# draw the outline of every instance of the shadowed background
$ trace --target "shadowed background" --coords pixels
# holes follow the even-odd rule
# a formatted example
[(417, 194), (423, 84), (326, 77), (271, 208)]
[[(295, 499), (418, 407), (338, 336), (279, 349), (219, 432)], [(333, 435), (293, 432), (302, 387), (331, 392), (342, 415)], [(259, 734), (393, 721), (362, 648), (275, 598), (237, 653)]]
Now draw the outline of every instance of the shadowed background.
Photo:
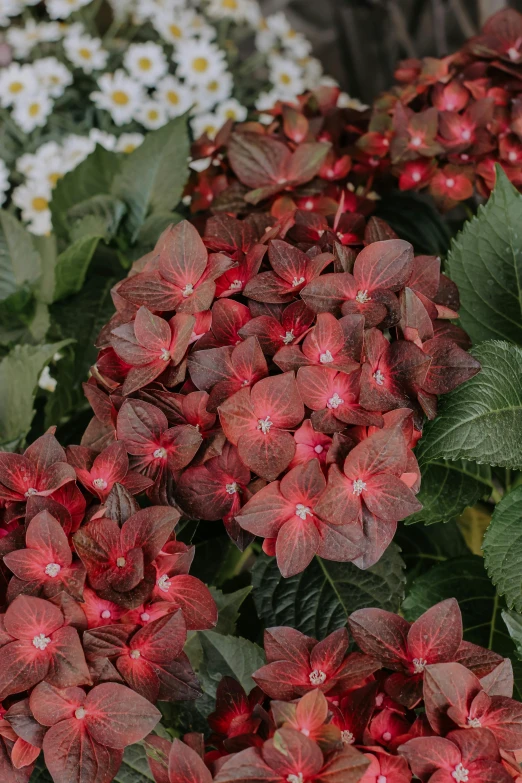
[(492, 13), (506, 7), (513, 7), (522, 12), (522, 0), (406, 0), (260, 0), (265, 14), (283, 11), (296, 29), (302, 31), (313, 42), (315, 55), (322, 61), (326, 73), (333, 75), (350, 94), (370, 103), (377, 94), (390, 85), (395, 65), (399, 59), (427, 56), (443, 56), (455, 50), (470, 36), (476, 33), (481, 25)]

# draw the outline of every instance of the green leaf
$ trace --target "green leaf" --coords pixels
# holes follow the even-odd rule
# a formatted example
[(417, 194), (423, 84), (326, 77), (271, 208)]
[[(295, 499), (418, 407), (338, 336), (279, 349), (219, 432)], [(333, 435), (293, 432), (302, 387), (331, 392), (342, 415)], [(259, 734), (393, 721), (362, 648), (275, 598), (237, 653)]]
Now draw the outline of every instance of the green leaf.
[(391, 544), (378, 563), (364, 571), (349, 563), (339, 563), (322, 560), (316, 557), (304, 572), (286, 579), (281, 576), (275, 558), (259, 557), (252, 571), (253, 596), (258, 614), (266, 626), (289, 625), (309, 635), (321, 639), (333, 631), (344, 626), (348, 615), (357, 609), (369, 606), (379, 607), (391, 611), (397, 611), (403, 599), (405, 582), (404, 565), (398, 546)]
[(30, 778), (30, 783), (53, 783), (53, 779), (45, 766), (42, 753), (41, 752), (36, 761), (35, 766), (33, 773)]
[(475, 343), (496, 338), (515, 342), (522, 345), (522, 197), (508, 179), (501, 167), (497, 166), (496, 186), (487, 204), (479, 207), (477, 216), (468, 222), (452, 244), (448, 259), (449, 274), (459, 288), (461, 304), (459, 315), (461, 324)]
[(483, 544), (486, 568), (500, 595), (505, 595), (507, 606), (522, 612), (522, 527), (521, 523), (522, 511), (522, 485), (505, 496), (495, 508), (490, 525), (486, 532)]
[(159, 212), (148, 215), (140, 229), (137, 239), (137, 243), (141, 250), (147, 251), (153, 248), (162, 232), (171, 224), (176, 224), (183, 220), (183, 216), (175, 212)]
[(110, 152), (99, 145), (97, 145), (94, 151), (78, 166), (59, 180), (53, 192), (53, 196), (50, 206), (52, 217), (53, 227), (60, 236), (68, 238), (69, 227), (68, 222), (68, 214), (73, 206), (100, 194), (110, 194), (113, 179), (121, 167), (121, 156), (114, 152)]
[(262, 648), (250, 641), (240, 637), (222, 635), (213, 631), (206, 631), (199, 634), (203, 652), (203, 659), (198, 671), (198, 675), (205, 694), (215, 697), (217, 687), (223, 676), (230, 676), (239, 681), (247, 693), (251, 691), (255, 684), (251, 676), (253, 672), (265, 664), (265, 657)]
[(407, 525), (421, 522), (428, 525), (440, 522), (447, 522), (461, 514), (466, 507), (472, 506), (482, 497), (491, 493), (492, 485), (489, 467), (466, 461), (447, 462), (440, 460), (421, 464), (421, 487), (417, 497), (423, 508), (406, 519)]
[(173, 209), (180, 200), (188, 175), (189, 142), (186, 117), (180, 117), (173, 120), (158, 130), (147, 135), (143, 144), (126, 157), (111, 189), (112, 194), (126, 203), (129, 209), (127, 226), (134, 242), (149, 212), (167, 212)]
[(121, 200), (109, 195), (99, 194), (75, 205), (67, 211), (67, 219), (70, 227), (69, 232), (72, 241), (89, 236), (101, 236), (107, 244), (113, 238), (126, 211), (126, 206)]
[(401, 548), (401, 556), (406, 564), (407, 584), (411, 584), (420, 574), (424, 573), (435, 564), (453, 558), (470, 554), (461, 530), (455, 521), (439, 523), (428, 526), (422, 525), (408, 526), (404, 523), (400, 523), (394, 540)]
[(415, 193), (394, 191), (377, 203), (376, 215), (386, 221), (398, 234), (401, 238), (407, 240), (414, 246), (416, 254), (445, 255), (450, 244), (450, 233), (446, 224), (440, 214), (429, 201)]
[(476, 376), (441, 399), (439, 413), (435, 420), (427, 423), (417, 450), (418, 460), (424, 462), (445, 459), (451, 460), (464, 459), (491, 465), (518, 469), (522, 467), (522, 348), (500, 341), (490, 341), (475, 348), (472, 353), (481, 362), (482, 370)]
[(211, 587), (210, 590), (218, 608), (218, 622), (215, 628), (215, 632), (226, 635), (233, 635), (236, 630), (236, 625), (239, 618), (239, 612), (240, 608), (252, 590), (252, 586), (248, 586), (237, 591), (230, 593), (224, 593), (215, 587)]
[(86, 236), (78, 239), (57, 257), (55, 269), (55, 284), (52, 302), (54, 302), (79, 292), (83, 286), (88, 268), (101, 236)]
[(45, 344), (37, 346), (25, 345), (16, 346), (11, 352), (0, 361), (0, 449), (7, 450), (14, 450), (22, 443), (30, 428), (34, 413), (34, 403), (38, 379), (43, 369), (50, 361), (55, 353), (68, 344), (67, 340), (52, 344)]
[(11, 299), (24, 291), (24, 298), (30, 294), (30, 290), (38, 279), (41, 273), (41, 266), (40, 257), (33, 244), (31, 236), (21, 223), (6, 211), (0, 209), (0, 300), (4, 303), (2, 307), (6, 307), (6, 300)]
[[(408, 621), (412, 622), (434, 604), (454, 596), (459, 602), (463, 616), (464, 638), (468, 641), (494, 650), (504, 656), (514, 658), (514, 645), (508, 633), (502, 611), (502, 603), (488, 577), (484, 567), (483, 559), (473, 554), (435, 565), (426, 573), (415, 580), (402, 607), (403, 614)], [(517, 699), (522, 700), (522, 665), (513, 660), (515, 675), (515, 694)]]

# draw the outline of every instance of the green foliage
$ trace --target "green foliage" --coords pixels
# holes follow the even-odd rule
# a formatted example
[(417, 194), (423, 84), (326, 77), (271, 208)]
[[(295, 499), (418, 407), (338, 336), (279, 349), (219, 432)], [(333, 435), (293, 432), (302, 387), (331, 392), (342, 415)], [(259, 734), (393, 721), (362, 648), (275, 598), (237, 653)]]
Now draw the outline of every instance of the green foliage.
[(85, 236), (77, 240), (58, 256), (54, 271), (55, 279), (55, 284), (53, 296), (53, 301), (57, 301), (80, 291), (84, 283), (88, 267), (91, 261), (101, 236)]
[(506, 601), (509, 608), (515, 608), (518, 612), (522, 611), (522, 527), (521, 523), (522, 511), (522, 486), (519, 486), (505, 496), (496, 507), (489, 527), (484, 538), (484, 551), (486, 567), (488, 572), (500, 595), (505, 595)]
[(497, 177), (495, 189), (486, 205), (479, 207), (477, 216), (471, 219), (453, 242), (448, 259), (449, 276), (458, 284), (461, 300), (460, 321), (475, 343), (493, 339), (503, 339), (522, 345), (522, 196), (509, 181), (502, 168), (497, 165)]
[(450, 233), (446, 224), (440, 214), (427, 199), (412, 192), (393, 191), (377, 203), (376, 215), (386, 221), (400, 237), (410, 242), (418, 254), (445, 255), (450, 245)]
[(189, 141), (185, 116), (175, 119), (154, 133), (147, 135), (142, 145), (126, 157), (111, 187), (111, 193), (126, 203), (129, 211), (126, 222), (132, 241), (136, 239), (148, 213), (163, 213), (174, 208), (180, 200), (188, 174), (188, 165)]
[(482, 371), (469, 381), (441, 399), (439, 414), (435, 420), (427, 424), (417, 451), (418, 459), (423, 462), (444, 459), (452, 460), (465, 459), (492, 465), (517, 469), (522, 468), (522, 350), (517, 346), (501, 341), (490, 341), (475, 348), (472, 353), (481, 363)]
[(337, 563), (316, 557), (303, 573), (286, 579), (281, 576), (275, 559), (262, 556), (257, 560), (252, 572), (253, 595), (258, 614), (267, 626), (289, 625), (305, 633), (320, 639), (337, 629), (344, 626), (348, 615), (357, 609), (368, 606), (378, 606), (389, 611), (397, 611), (403, 598), (405, 581), (404, 564), (398, 547), (392, 544), (377, 564), (364, 571), (349, 563)]
[[(114, 783), (147, 783), (154, 780), (150, 771), (147, 760), (146, 752), (141, 742), (126, 748), (124, 752), (124, 756), (122, 764), (117, 774), (114, 779)], [(37, 759), (34, 771), (30, 779), (30, 783), (52, 783), (52, 779), (44, 764), (42, 753)]]
[(0, 304), (1, 308), (8, 307), (9, 303), (24, 302), (26, 295), (30, 294), (41, 273), (41, 264), (39, 255), (35, 249), (30, 235), (20, 222), (7, 212), (0, 210)]

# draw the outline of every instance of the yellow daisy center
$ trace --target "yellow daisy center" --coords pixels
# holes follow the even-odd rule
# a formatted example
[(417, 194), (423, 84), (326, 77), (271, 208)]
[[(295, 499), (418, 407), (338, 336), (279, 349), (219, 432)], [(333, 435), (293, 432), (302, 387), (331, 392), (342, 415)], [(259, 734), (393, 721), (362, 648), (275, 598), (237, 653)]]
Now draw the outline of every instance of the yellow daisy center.
[(171, 104), (176, 105), (179, 103), (179, 96), (175, 91), (171, 90), (167, 92), (167, 99)]
[(80, 48), (78, 52), (80, 56), (84, 59), (88, 60), (92, 58), (92, 53), (89, 49), (85, 48)]
[(14, 94), (16, 94), (20, 92), (23, 88), (23, 84), (20, 82), (15, 82), (17, 81), (13, 82), (9, 85), (9, 91)]
[(38, 115), (40, 110), (40, 105), (37, 103), (32, 103), (29, 107), (28, 112), (31, 117), (34, 117)]
[(158, 110), (152, 109), (150, 110), (149, 110), (147, 115), (150, 120), (157, 120), (159, 116)]
[(207, 91), (213, 92), (217, 91), (219, 87), (219, 84), (217, 80), (212, 80), (208, 85), (207, 89), (209, 90)]
[(287, 85), (291, 83), (291, 79), (289, 75), (285, 73), (283, 73), (280, 75), (280, 79), (281, 83)]
[(131, 153), (136, 149), (136, 145), (132, 144), (133, 143), (127, 143), (123, 149), (123, 151), (125, 154), (129, 154)]
[(152, 65), (152, 61), (147, 57), (143, 57), (138, 60), (138, 65), (141, 70), (147, 71), (151, 69)]
[(168, 29), (172, 36), (177, 38), (181, 38), (182, 36), (182, 31), (180, 27), (175, 24), (171, 24)]
[(34, 210), (39, 211), (45, 211), (48, 207), (48, 201), (44, 198), (39, 196), (32, 199), (32, 206)]
[(53, 172), (48, 175), (48, 178), (50, 182), (53, 187), (57, 184), (58, 180), (63, 176), (61, 173), (57, 172)]
[(115, 104), (124, 106), (128, 104), (129, 100), (129, 95), (124, 92), (120, 90), (112, 92), (112, 98)]
[(205, 72), (208, 69), (209, 65), (208, 59), (204, 57), (196, 57), (192, 62), (192, 66), (195, 71), (201, 73)]
[(238, 7), (237, 0), (222, 0), (222, 6), (224, 9), (231, 10), (237, 10)]

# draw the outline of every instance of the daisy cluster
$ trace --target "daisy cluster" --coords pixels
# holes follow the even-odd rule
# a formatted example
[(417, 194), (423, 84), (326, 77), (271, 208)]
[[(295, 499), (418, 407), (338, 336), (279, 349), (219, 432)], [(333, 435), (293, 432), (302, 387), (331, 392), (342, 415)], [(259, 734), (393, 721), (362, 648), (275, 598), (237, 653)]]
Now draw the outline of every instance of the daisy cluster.
[[(303, 90), (317, 86), (324, 80), (320, 63), (310, 55), (310, 42), (292, 29), (282, 13), (263, 19), (256, 0), (207, 0), (166, 3), (156, 0), (136, 0), (123, 3), (113, 2), (113, 21), (108, 30), (97, 32), (97, 16), (89, 0), (47, 0), (45, 7), (49, 18), (45, 22), (31, 17), (30, 2), (0, 0), (0, 40), (7, 44), (10, 60), (0, 71), (0, 105), (4, 112), (4, 126), (20, 152), (29, 149), (31, 155), (17, 160), (16, 152), (4, 161), (12, 167), (11, 185), (26, 180), (22, 188), (14, 190), (13, 199), (33, 233), (44, 234), (50, 230), (49, 202), (56, 175), (61, 176), (76, 165), (93, 149), (93, 140), (112, 150), (126, 151), (136, 147), (147, 131), (155, 130), (188, 111), (195, 138), (204, 133), (211, 137), (229, 120), (244, 121), (250, 108), (269, 109), (279, 100), (294, 100)], [(10, 185), (6, 167), (0, 163), (0, 200), (5, 201)], [(82, 126), (83, 137), (71, 135), (78, 125)], [(49, 156), (54, 159), (48, 171)]]
[(244, 783), (248, 780), (281, 783), (454, 783), (513, 783), (520, 780), (519, 754), (522, 743), (522, 705), (512, 698), (514, 680), (510, 661), (486, 649), (462, 640), (462, 618), (457, 602), (451, 598), (432, 607), (412, 624), (400, 616), (378, 609), (359, 609), (348, 618), (348, 626), (359, 650), (349, 652), (349, 630), (341, 627), (320, 642), (289, 627), (268, 628), (265, 633), (266, 664), (252, 674), (256, 686), (248, 694), (237, 680), (226, 675), (218, 685), (215, 711), (208, 718), (210, 737), (191, 733), (172, 741), (153, 735), (147, 739), (149, 764), (156, 783)]
[(377, 173), (391, 172), (401, 190), (428, 190), (441, 210), (446, 211), (472, 197), (475, 192), (484, 198), (488, 197), (495, 183), (495, 165), (500, 164), (511, 182), (518, 188), (522, 188), (522, 14), (513, 9), (503, 9), (490, 18), (480, 33), (468, 41), (459, 51), (443, 59), (425, 58), (421, 61), (412, 59), (399, 63), (395, 73), (396, 84), (375, 101), (368, 132), (359, 139), (359, 146)]

